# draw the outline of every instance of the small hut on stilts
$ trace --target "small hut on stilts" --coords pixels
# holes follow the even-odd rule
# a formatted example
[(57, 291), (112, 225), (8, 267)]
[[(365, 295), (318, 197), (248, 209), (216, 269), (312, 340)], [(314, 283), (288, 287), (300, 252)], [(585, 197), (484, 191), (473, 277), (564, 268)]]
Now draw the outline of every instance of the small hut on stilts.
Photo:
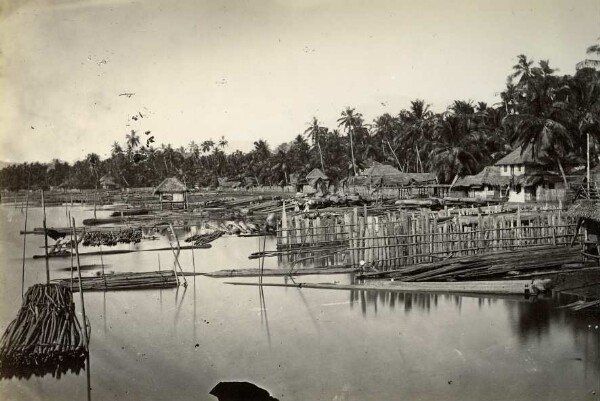
[(188, 189), (180, 180), (174, 177), (171, 177), (164, 180), (154, 189), (153, 194), (159, 196), (161, 206), (161, 210), (168, 209), (187, 209), (188, 203), (187, 195)]

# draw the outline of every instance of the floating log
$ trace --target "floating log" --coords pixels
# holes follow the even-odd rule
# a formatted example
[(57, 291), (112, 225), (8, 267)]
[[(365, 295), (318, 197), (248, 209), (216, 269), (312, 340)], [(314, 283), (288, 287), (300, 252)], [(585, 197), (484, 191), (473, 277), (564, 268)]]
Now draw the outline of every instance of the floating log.
[(119, 210), (112, 212), (110, 216), (112, 217), (123, 216), (130, 216), (147, 215), (150, 213), (148, 209), (129, 209), (125, 210)]
[(69, 370), (78, 371), (83, 368), (87, 354), (84, 330), (76, 317), (71, 290), (65, 286), (57, 284), (36, 284), (29, 288), (24, 297), (22, 306), (19, 311), (16, 318), (10, 323), (0, 341), (0, 377), (9, 377), (27, 378), (33, 375), (42, 376), (49, 373), (59, 375)]
[(258, 285), (276, 287), (294, 287), (299, 288), (322, 289), (351, 290), (371, 290), (405, 292), (423, 292), (456, 293), (499, 294), (517, 294), (524, 295), (535, 294), (550, 287), (547, 282), (539, 283), (533, 280), (478, 281), (466, 282), (450, 282), (446, 283), (434, 282), (410, 283), (385, 280), (377, 280), (359, 284), (304, 283), (287, 284), (279, 283), (270, 283), (226, 282), (226, 284), (237, 285), (245, 285), (254, 286)]
[[(146, 252), (161, 251), (170, 250), (170, 247), (162, 247), (160, 248), (146, 249), (134, 250), (130, 249), (118, 250), (94, 251), (92, 252), (80, 253), (80, 257), (87, 256), (107, 255), (124, 254), (138, 252)], [(207, 249), (213, 246), (210, 244), (197, 245), (199, 246), (191, 245), (187, 245), (180, 248), (181, 250), (194, 249)], [(67, 251), (56, 254), (49, 254), (48, 257), (51, 258), (57, 258), (70, 257), (71, 253)], [(43, 255), (34, 255), (32, 259), (42, 258), (46, 257)]]
[[(119, 273), (89, 277), (82, 277), (80, 288), (84, 291), (130, 290), (157, 288), (171, 288), (177, 286), (177, 282), (176, 277), (173, 271), (167, 271), (143, 272), (133, 272)], [(53, 280), (59, 284), (65, 286), (70, 286), (70, 279)], [(79, 291), (79, 279), (75, 279), (71, 290), (75, 292)]]
[(330, 267), (308, 268), (286, 269), (241, 269), (221, 270), (208, 273), (198, 273), (204, 276), (218, 278), (219, 277), (256, 277), (261, 275), (264, 276), (285, 276), (308, 275), (340, 274), (345, 274), (357, 272), (360, 269), (349, 267), (332, 266)]

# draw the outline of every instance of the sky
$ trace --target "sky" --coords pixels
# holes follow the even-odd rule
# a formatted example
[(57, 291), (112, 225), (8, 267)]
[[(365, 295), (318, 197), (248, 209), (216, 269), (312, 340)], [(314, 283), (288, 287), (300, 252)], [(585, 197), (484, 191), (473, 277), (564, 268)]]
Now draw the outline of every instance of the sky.
[[(314, 115), (329, 128), (335, 128), (342, 109), (355, 106), (368, 123), (385, 112), (396, 114), (416, 98), (422, 98), (436, 111), (443, 111), (454, 99), (496, 103), (518, 54), (524, 54), (536, 60), (547, 59), (563, 74), (573, 74), (577, 62), (586, 58), (585, 49), (600, 38), (600, 0), (423, 0), (362, 1), (344, 0), (165, 1), (153, 0), (5, 0), (0, 6), (0, 160), (10, 162), (63, 160), (72, 162), (92, 152), (107, 158), (113, 141), (124, 143), (126, 133), (151, 131), (158, 145), (169, 143), (176, 147), (223, 136), (230, 142), (227, 151), (250, 150), (255, 139), (265, 139), (273, 147), (303, 133)], [(131, 97), (118, 95), (133, 92)]]

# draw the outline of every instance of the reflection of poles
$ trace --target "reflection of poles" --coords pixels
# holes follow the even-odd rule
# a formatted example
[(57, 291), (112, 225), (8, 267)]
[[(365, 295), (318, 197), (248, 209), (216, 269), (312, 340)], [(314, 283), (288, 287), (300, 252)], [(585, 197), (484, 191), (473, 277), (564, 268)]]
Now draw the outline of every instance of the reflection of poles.
[(47, 284), (51, 283), (50, 282), (49, 264), (48, 251), (48, 244), (47, 227), (45, 206), (44, 191), (42, 188), (42, 196), (43, 218), (44, 239), (45, 251), (45, 262), (46, 272)]
[(178, 306), (176, 302), (177, 308), (174, 318), (174, 324), (176, 328), (176, 326), (184, 299), (187, 289), (187, 285), (185, 285), (184, 288), (181, 299), (180, 300)]
[[(159, 288), (159, 295), (160, 309), (162, 313), (162, 288), (163, 287)], [(158, 265), (159, 273), (161, 270), (161, 264), (160, 257), (160, 253), (157, 254), (158, 260)]]
[[(175, 258), (174, 267), (174, 271), (177, 279), (177, 273), (175, 267), (178, 266), (182, 276), (184, 283), (184, 287), (187, 287), (187, 282), (186, 278), (179, 261), (180, 248), (180, 244), (178, 239), (174, 231), (173, 227), (171, 223), (169, 223), (169, 226), (172, 234), (176, 241), (177, 248), (177, 252), (176, 253), (170, 240), (169, 242), (170, 246)], [(179, 280), (177, 280), (178, 282), (179, 284)]]
[(86, 360), (87, 365), (86, 370), (86, 374), (87, 394), (87, 401), (91, 401), (91, 369), (90, 356), (89, 352), (88, 352)]
[(194, 274), (193, 279), (193, 340), (194, 344), (196, 343), (197, 335), (197, 315), (196, 294), (196, 277)]
[(25, 264), (26, 242), (27, 228), (28, 214), (28, 210), (29, 190), (29, 186), (28, 184), (28, 189), (26, 197), (25, 218), (24, 226), (23, 239), (23, 245), (22, 266), (22, 298), (24, 295), (24, 286), (25, 268)]

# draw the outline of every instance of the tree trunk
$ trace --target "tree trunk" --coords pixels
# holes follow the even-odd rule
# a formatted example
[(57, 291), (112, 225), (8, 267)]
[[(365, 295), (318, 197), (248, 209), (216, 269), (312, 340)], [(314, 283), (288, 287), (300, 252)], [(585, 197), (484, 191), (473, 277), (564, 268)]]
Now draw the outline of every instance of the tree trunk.
[(386, 140), (387, 143), (401, 171), (402, 172), (404, 172), (404, 169), (397, 157), (389, 141)]
[(317, 138), (317, 143), (319, 152), (321, 165), (323, 173), (325, 172), (323, 158), (322, 152), (319, 141)]
[(354, 155), (353, 145), (352, 130), (349, 130), (350, 143), (351, 147), (351, 154), (353, 169), (355, 176), (357, 175), (355, 160)]
[(567, 181), (565, 173), (561, 161), (560, 163), (560, 159), (557, 159), (558, 166), (562, 176), (565, 188), (565, 193), (569, 188), (568, 181)]

